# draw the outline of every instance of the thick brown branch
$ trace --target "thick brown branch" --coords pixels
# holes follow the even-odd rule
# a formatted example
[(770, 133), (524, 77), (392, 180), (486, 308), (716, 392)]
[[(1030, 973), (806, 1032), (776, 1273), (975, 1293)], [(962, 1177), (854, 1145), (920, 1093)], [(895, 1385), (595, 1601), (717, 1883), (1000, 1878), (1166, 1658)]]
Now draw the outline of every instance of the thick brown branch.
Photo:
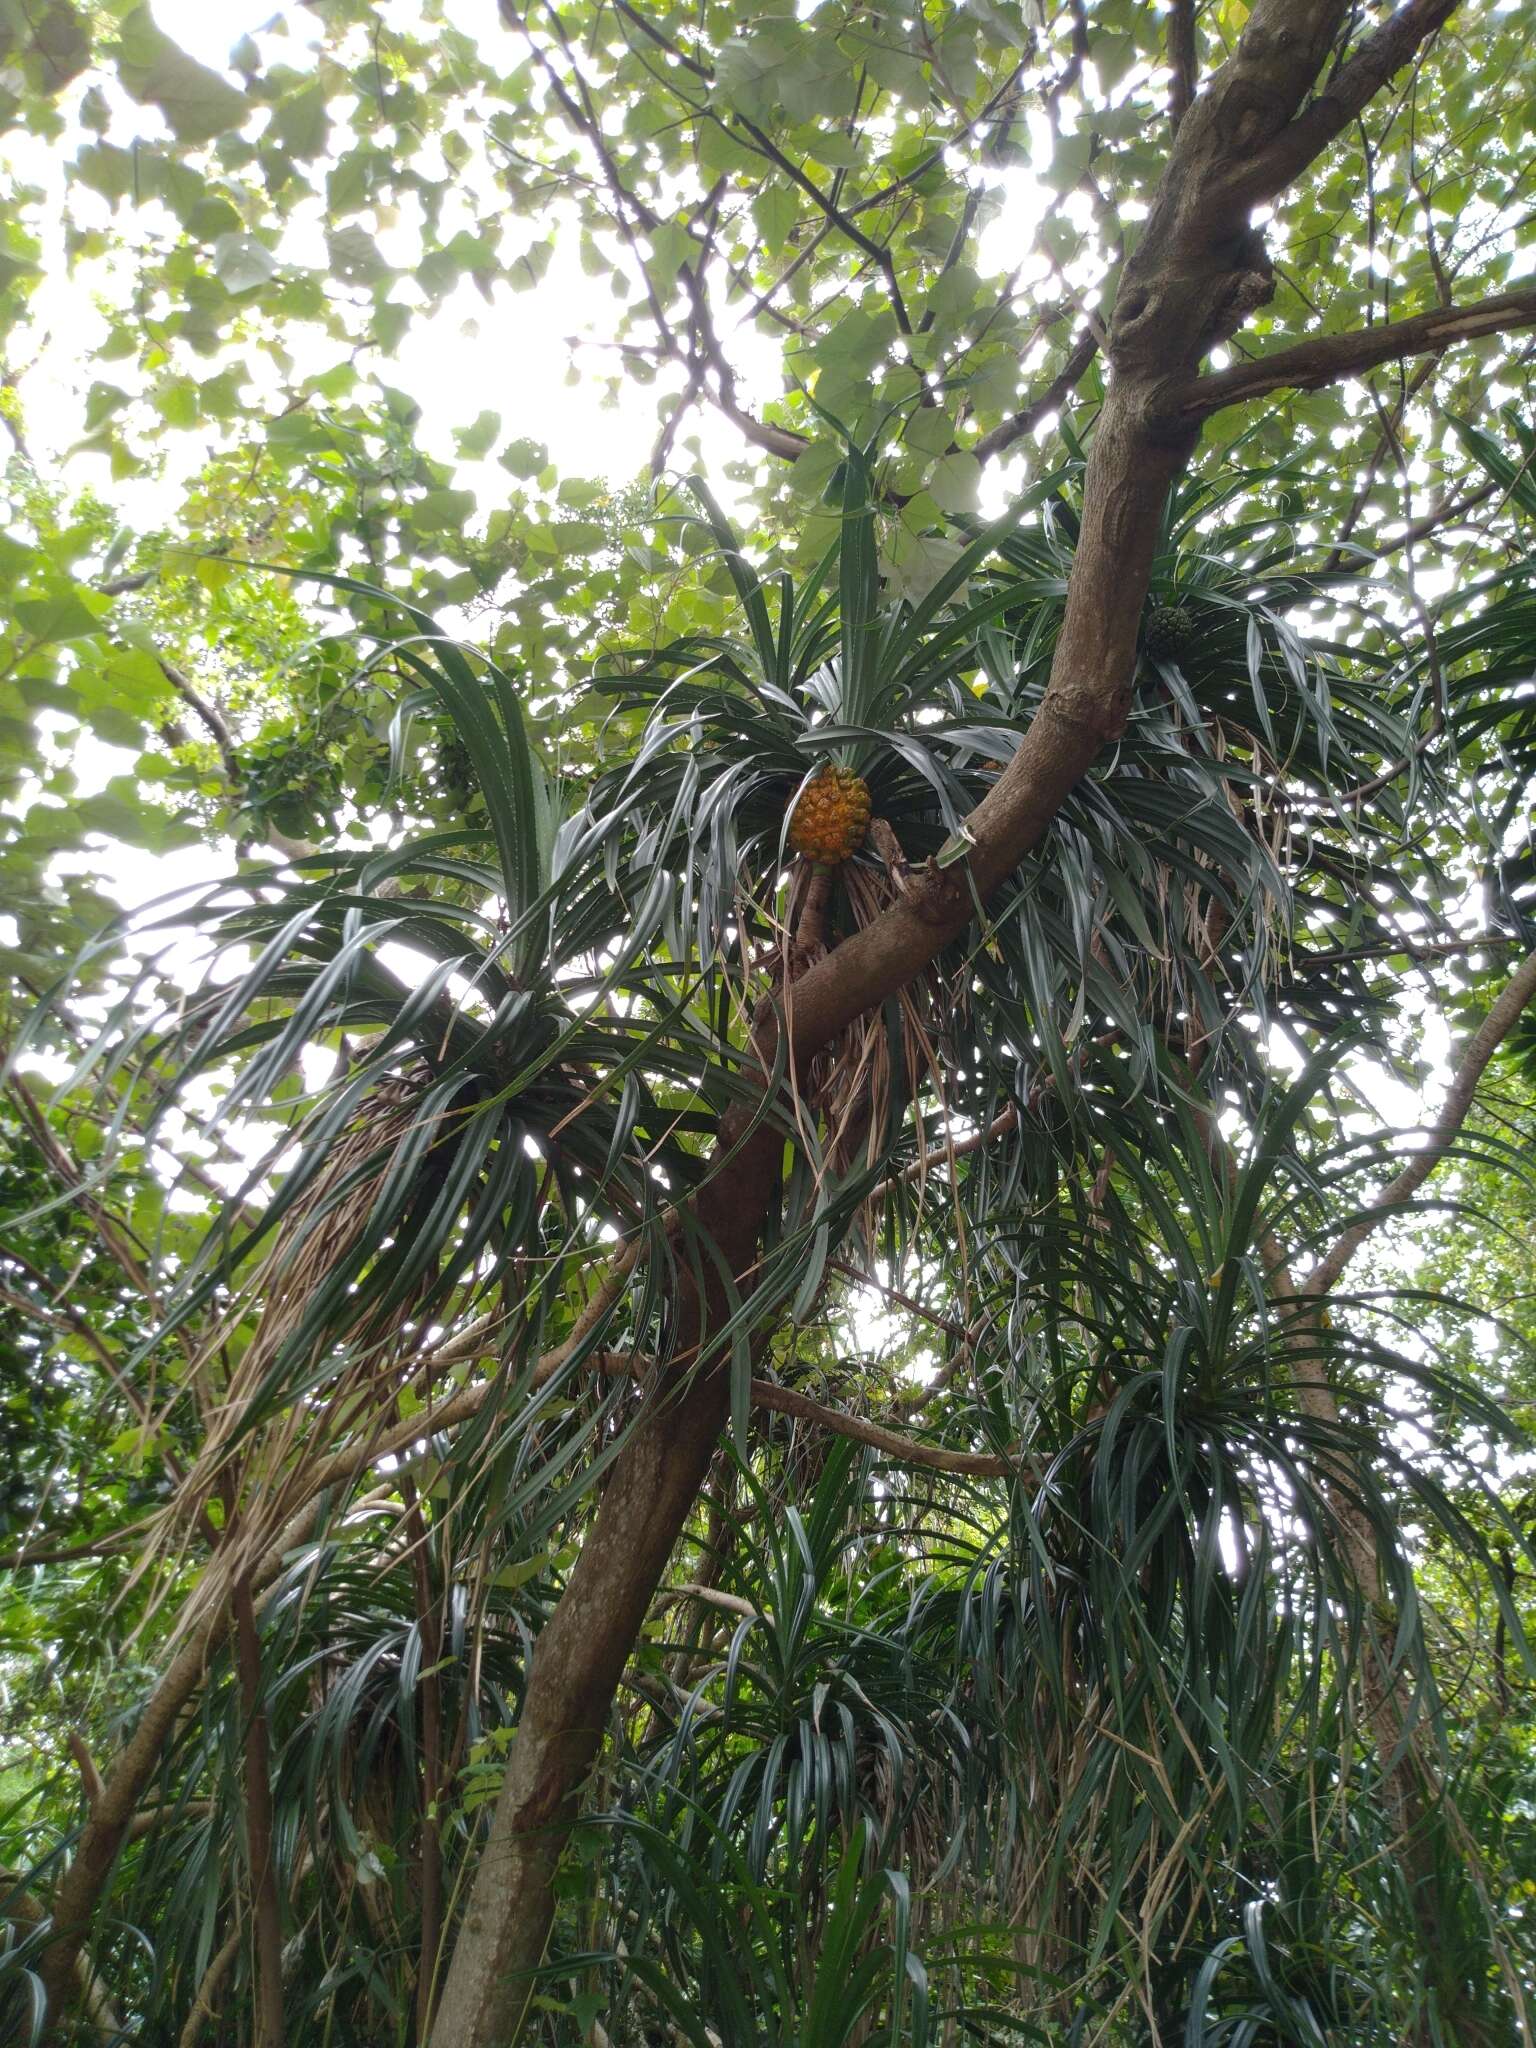
[(1170, 407), (1170, 420), (1190, 427), (1228, 406), (1285, 389), (1315, 389), (1367, 371), (1383, 363), (1442, 350), (1456, 344), (1536, 326), (1536, 287), (1526, 287), (1461, 308), (1439, 309), (1371, 329), (1314, 338), (1274, 354), (1247, 360), (1196, 378)]
[(754, 1379), (751, 1385), (752, 1406), (807, 1421), (842, 1436), (869, 1445), (896, 1462), (961, 1476), (980, 1477), (1011, 1477), (1022, 1469), (1017, 1461), (1001, 1455), (952, 1451), (928, 1444), (826, 1405), (796, 1391)]
[(1270, 143), (1240, 175), (1254, 197), (1271, 197), (1295, 180), (1357, 117), (1393, 74), (1407, 64), (1455, 10), (1459, 0), (1408, 0), (1336, 70), (1323, 89)]
[(1469, 1043), (1425, 1143), (1361, 1216), (1341, 1233), (1301, 1286), (1303, 1295), (1317, 1297), (1333, 1287), (1357, 1251), (1380, 1225), (1408, 1204), (1447, 1153), (1472, 1106), (1479, 1081), (1494, 1054), (1536, 995), (1536, 953), (1529, 954), (1516, 969)]

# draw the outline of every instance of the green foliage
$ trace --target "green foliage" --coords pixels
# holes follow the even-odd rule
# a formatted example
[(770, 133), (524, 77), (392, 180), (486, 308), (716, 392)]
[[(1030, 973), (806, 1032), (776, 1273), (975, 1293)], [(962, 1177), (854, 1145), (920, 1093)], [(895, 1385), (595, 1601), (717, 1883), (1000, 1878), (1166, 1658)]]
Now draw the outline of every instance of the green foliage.
[[(241, 2041), (256, 2010), (247, 1687), (227, 1641), (228, 1568), (262, 1567), (254, 1598), (289, 2029), (343, 2048), (417, 2039), (421, 1980), (441, 1975), (519, 1721), (532, 1645), (566, 1585), (654, 1367), (729, 1371), (734, 1426), (633, 1654), (590, 1782), (532, 2026), (547, 2048), (992, 2041), (1246, 2046), (1513, 2039), (1534, 1965), (1530, 1163), (1536, 1026), (1519, 1028), (1436, 1182), (1299, 1330), (1283, 1291), (1402, 1163), (1420, 1098), (1533, 940), (1536, 629), (1525, 343), (1506, 335), (1220, 417), (1166, 508), (1124, 728), (962, 940), (823, 1055), (794, 1099), (758, 1088), (750, 1019), (796, 967), (858, 939), (930, 860), (966, 877), (967, 830), (1040, 714), (1085, 519), (1083, 471), (1105, 385), (1092, 346), (1164, 161), (1168, 13), (1110, 0), (1085, 13), (995, 1), (505, 8), (475, 35), (440, 2), (283, 11), (217, 63), (183, 50), (143, 5), (0, 7), (0, 425), (7, 433), (0, 568), (0, 955), (10, 980), (0, 1100), (0, 2031), (35, 2033), (48, 1898), (82, 1831), (89, 1785), (197, 1630), (210, 1632), (92, 1926), (81, 1993), (102, 2036), (177, 2041), (201, 1993)], [(1254, 354), (1505, 290), (1535, 236), (1523, 21), (1473, 5), (1274, 209), (1275, 294), (1230, 346)], [(678, 1360), (677, 1277), (714, 1270), (712, 1140), (730, 1110), (729, 1145), (769, 1123), (784, 1167), (758, 1263), (694, 1357)], [(655, 436), (649, 476), (572, 474), (523, 346), (570, 315), (573, 380)], [(785, 834), (796, 793), (826, 760), (858, 771), (882, 827), (818, 899)], [(488, 405), (451, 375), (470, 325), (503, 374)], [(1225, 0), (1196, 16), (1206, 73), (1248, 19)], [(1383, 1742), (1382, 1685), (1408, 1724)]]

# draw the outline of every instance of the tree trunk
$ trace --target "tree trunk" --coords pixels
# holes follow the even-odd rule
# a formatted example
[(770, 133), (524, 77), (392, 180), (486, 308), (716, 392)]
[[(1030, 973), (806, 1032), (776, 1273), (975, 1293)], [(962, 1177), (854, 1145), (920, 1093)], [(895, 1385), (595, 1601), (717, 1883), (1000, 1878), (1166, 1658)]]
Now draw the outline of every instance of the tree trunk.
[(254, 2048), (284, 2048), (281, 1903), (278, 1888), (271, 1787), (268, 1721), (263, 1704), (260, 1643), (249, 1579), (240, 1578), (233, 1589), (236, 1662), (244, 1723), (243, 1762), (245, 1829), (251, 1914)]
[[(490, 2048), (515, 2038), (542, 1962), (554, 1911), (554, 1880), (585, 1780), (597, 1755), (619, 1680), (672, 1552), (708, 1471), (728, 1410), (729, 1375), (701, 1349), (727, 1318), (723, 1291), (716, 1286), (702, 1299), (690, 1285), (679, 1305), (677, 1355), (705, 1357), (700, 1370), (676, 1372), (654, 1393), (611, 1470), (597, 1513), (560, 1602), (538, 1640), (505, 1781), (449, 1968), (431, 2039), (434, 2047)], [(722, 1205), (716, 1245), (734, 1273), (746, 1271), (777, 1180), (784, 1141), (777, 1128), (763, 1127), (745, 1142), (726, 1172), (741, 1207)]]

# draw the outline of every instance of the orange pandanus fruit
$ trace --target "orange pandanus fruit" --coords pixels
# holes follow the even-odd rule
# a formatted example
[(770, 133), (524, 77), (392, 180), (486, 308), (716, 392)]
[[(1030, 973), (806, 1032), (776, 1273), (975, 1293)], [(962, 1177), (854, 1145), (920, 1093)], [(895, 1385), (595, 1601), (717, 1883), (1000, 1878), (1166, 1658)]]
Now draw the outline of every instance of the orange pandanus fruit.
[(789, 842), (795, 851), (813, 860), (834, 864), (845, 861), (864, 844), (871, 816), (871, 795), (864, 781), (849, 768), (827, 762), (818, 769), (796, 802), (790, 821)]

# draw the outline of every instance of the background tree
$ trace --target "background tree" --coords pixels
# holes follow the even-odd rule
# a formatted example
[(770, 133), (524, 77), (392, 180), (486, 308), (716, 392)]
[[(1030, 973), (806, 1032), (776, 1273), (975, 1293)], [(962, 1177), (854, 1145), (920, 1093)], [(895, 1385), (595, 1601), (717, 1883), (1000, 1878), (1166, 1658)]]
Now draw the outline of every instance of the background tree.
[[(1518, 280), (1532, 215), (1519, 29), (1512, 10), (1417, 0), (1380, 17), (1331, 4), (640, 10), (621, 3), (462, 22), (341, 6), (279, 18), (210, 70), (136, 10), (1, 15), (15, 205), (4, 257), (12, 592), (0, 687), (17, 762), (6, 868), (21, 1051), (7, 1074), (6, 1398), (36, 1410), (8, 1475), (18, 1733), (4, 1991), (33, 2032), (334, 2039), (846, 2039), (965, 2026), (1029, 2038), (1494, 2040), (1525, 2031), (1524, 1454), (1509, 1433), (1526, 1344), (1516, 1298), (1488, 1337), (1456, 1234), (1356, 1298), (1357, 1254), (1453, 1151), (1498, 1293), (1519, 1294), (1528, 1104), (1467, 1119), (1529, 996), (1530, 438), (1519, 411), (1536, 294)], [(392, 365), (480, 294), (487, 349), (543, 305), (570, 252), (617, 308), (592, 327), (619, 399), (657, 391), (651, 490), (561, 476), (519, 420), (482, 412), (434, 459)], [(99, 309), (81, 426), (109, 475), (86, 497), (31, 455), (46, 242)], [(99, 939), (101, 835), (158, 853), (223, 837), (230, 873)], [(1414, 1109), (1360, 1118), (1384, 1072), (1412, 1076), (1444, 1019), (1453, 1079), (1418, 1154), (1400, 1158)], [(734, 515), (673, 479), (728, 429)], [(80, 800), (85, 734), (129, 752), (122, 775)], [(151, 479), (155, 525), (117, 515)]]

